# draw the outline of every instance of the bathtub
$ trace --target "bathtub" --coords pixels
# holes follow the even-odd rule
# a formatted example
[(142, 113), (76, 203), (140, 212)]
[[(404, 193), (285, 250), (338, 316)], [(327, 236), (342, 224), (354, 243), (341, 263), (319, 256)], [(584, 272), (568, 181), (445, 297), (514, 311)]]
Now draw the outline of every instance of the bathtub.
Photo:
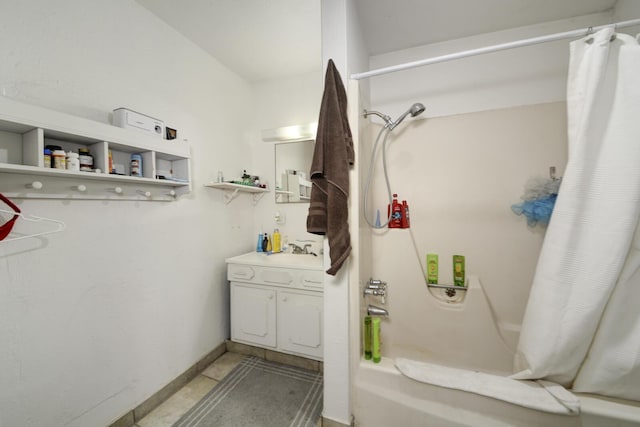
[(381, 363), (375, 364), (369, 360), (361, 360), (354, 375), (354, 396), (353, 409), (356, 427), (384, 427), (393, 426), (412, 427), (433, 426), (438, 427), (457, 426), (490, 427), (513, 426), (595, 427), (600, 426), (640, 426), (640, 403), (587, 395), (578, 395), (581, 401), (582, 413), (578, 416), (568, 416), (546, 413), (522, 407), (487, 397), (458, 390), (444, 388), (418, 382), (403, 375), (395, 368), (393, 359), (383, 357)]
[[(606, 398), (593, 395), (579, 395), (581, 402), (581, 415), (573, 416), (552, 414), (522, 407), (492, 398), (462, 391), (440, 387), (416, 381), (403, 375), (394, 365), (394, 359), (400, 357), (505, 376), (512, 372), (513, 350), (516, 346), (519, 332), (518, 328), (508, 328), (492, 317), (492, 311), (479, 277), (469, 276), (467, 295), (459, 293), (453, 298), (446, 297), (442, 289), (428, 290), (433, 297), (419, 302), (429, 308), (422, 311), (423, 322), (417, 325), (426, 331), (410, 330), (412, 322), (403, 322), (403, 318), (424, 292), (423, 288), (413, 286), (397, 291), (387, 305), (391, 314), (382, 324), (383, 358), (378, 364), (362, 359), (354, 363), (352, 403), (356, 427), (422, 427), (471, 426), (475, 427), (526, 426), (580, 427), (611, 426), (640, 426), (640, 403)], [(421, 332), (421, 341), (428, 343), (417, 350), (411, 340)], [(433, 326), (426, 329), (422, 325)]]

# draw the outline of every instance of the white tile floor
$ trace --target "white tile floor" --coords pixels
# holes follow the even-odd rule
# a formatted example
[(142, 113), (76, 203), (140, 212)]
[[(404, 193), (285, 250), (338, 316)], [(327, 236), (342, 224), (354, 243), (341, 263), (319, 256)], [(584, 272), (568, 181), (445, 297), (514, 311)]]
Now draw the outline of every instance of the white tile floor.
[[(227, 352), (217, 359), (199, 375), (142, 419), (134, 425), (138, 427), (170, 427), (185, 413), (193, 406), (221, 380), (246, 356), (242, 354), (231, 352)], [(318, 421), (317, 427), (321, 427), (321, 420)]]
[(135, 425), (141, 427), (170, 427), (185, 413), (193, 406), (235, 367), (246, 355), (236, 353), (226, 352), (199, 375), (142, 419)]

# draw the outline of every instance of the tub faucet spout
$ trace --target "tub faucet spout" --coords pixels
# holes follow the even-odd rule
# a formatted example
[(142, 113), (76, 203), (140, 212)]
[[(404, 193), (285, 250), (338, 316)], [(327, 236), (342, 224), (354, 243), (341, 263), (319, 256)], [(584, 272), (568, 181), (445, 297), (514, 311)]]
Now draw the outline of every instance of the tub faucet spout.
[(387, 310), (380, 307), (375, 306), (371, 305), (368, 305), (367, 309), (367, 313), (372, 316), (381, 316), (388, 317), (389, 315), (388, 311)]

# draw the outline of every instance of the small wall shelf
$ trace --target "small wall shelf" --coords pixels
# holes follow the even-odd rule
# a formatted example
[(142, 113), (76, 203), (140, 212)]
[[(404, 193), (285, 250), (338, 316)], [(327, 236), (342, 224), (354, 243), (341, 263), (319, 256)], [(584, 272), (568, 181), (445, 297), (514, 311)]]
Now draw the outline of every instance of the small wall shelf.
[[(19, 102), (0, 96), (0, 191), (9, 197), (18, 198), (116, 200), (173, 201), (178, 195), (190, 192), (190, 148), (185, 141), (169, 141), (137, 131), (118, 127)], [(76, 152), (80, 149), (88, 149), (93, 157), (95, 171), (75, 171), (45, 167), (43, 155), (44, 147), (49, 144), (61, 146), (64, 150)], [(139, 153), (142, 157), (143, 177), (128, 176), (131, 153)], [(123, 165), (125, 175), (107, 173), (110, 152), (114, 163)]]
[(247, 185), (237, 184), (229, 182), (223, 182), (221, 183), (215, 183), (205, 184), (205, 187), (213, 188), (223, 190), (225, 191), (224, 198), (226, 204), (230, 203), (240, 192), (253, 193), (253, 203), (256, 204), (269, 190), (265, 188), (258, 187)]

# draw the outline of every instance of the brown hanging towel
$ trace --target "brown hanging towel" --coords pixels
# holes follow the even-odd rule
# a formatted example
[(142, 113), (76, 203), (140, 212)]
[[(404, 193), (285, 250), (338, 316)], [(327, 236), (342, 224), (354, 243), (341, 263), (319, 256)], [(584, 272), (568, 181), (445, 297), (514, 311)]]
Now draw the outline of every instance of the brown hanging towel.
[(351, 252), (348, 218), (349, 178), (350, 167), (354, 162), (354, 153), (352, 136), (347, 117), (347, 96), (341, 77), (336, 68), (334, 62), (330, 59), (327, 66), (324, 89), (320, 112), (314, 153), (310, 171), (312, 185), (307, 223), (307, 232), (327, 236), (329, 242), (331, 265), (326, 272), (331, 275), (335, 275)]

